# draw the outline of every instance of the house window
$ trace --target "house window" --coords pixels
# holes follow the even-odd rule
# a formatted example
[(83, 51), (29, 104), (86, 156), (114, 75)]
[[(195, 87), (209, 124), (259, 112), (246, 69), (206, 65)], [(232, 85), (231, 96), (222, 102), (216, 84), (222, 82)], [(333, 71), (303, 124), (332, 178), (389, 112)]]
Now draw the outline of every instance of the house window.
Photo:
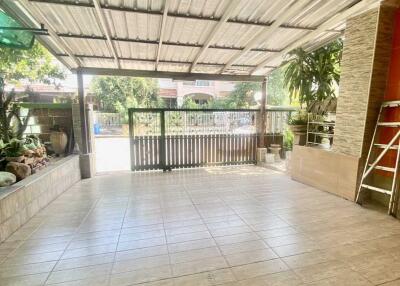
[(210, 81), (206, 80), (205, 80), (196, 80), (195, 85), (200, 87), (204, 87), (212, 85), (210, 83)]

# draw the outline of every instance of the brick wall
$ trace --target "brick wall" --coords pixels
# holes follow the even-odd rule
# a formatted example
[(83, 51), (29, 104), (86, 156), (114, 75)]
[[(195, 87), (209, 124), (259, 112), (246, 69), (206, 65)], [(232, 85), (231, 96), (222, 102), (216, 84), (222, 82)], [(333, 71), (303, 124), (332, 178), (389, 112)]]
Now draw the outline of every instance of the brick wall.
[(28, 134), (37, 134), (43, 142), (50, 142), (50, 130), (53, 126), (57, 125), (63, 129), (67, 134), (69, 139), (72, 131), (72, 119), (71, 106), (68, 104), (42, 104), (28, 103), (22, 106), (31, 110), (31, 117), (29, 123), (25, 132)]

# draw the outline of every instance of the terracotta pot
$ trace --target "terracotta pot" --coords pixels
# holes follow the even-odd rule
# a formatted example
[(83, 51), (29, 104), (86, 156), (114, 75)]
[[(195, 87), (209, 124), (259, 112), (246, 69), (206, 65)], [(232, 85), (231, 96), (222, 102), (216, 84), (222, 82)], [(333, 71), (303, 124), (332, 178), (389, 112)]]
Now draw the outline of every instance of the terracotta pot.
[(289, 125), (290, 130), (295, 134), (302, 133), (306, 133), (307, 131), (307, 125)]
[(65, 132), (53, 131), (50, 135), (50, 139), (53, 150), (57, 155), (61, 155), (65, 153), (65, 151), (68, 141), (68, 137)]

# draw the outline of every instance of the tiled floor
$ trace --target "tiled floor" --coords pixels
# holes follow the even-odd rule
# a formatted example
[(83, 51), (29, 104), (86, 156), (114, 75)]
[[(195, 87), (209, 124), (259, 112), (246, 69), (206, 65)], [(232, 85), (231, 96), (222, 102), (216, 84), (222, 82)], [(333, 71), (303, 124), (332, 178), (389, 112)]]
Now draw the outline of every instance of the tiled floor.
[(0, 245), (0, 285), (69, 285), (107, 285), (120, 286), (141, 284), (151, 286), (213, 285), (381, 285), (400, 286), (400, 222), (386, 215), (362, 208), (350, 202), (290, 180), (286, 175), (267, 169), (249, 166), (175, 171), (168, 173), (139, 174), (125, 173), (100, 176), (94, 179), (80, 182), (62, 195), (47, 208), (36, 216), (6, 242)]

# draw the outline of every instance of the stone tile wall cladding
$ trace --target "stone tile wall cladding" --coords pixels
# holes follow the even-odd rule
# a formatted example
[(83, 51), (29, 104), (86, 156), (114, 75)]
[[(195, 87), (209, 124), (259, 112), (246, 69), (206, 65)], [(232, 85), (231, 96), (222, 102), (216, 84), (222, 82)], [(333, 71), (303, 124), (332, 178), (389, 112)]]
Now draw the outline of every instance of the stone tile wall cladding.
[(69, 156), (51, 165), (38, 173), (31, 176), (9, 187), (0, 188), (0, 243), (9, 237), (31, 218), (59, 195), (81, 179), (79, 164), (79, 156)]
[(391, 52), (394, 8), (382, 6), (348, 20), (345, 35), (340, 87), (340, 95), (337, 108), (337, 118), (333, 148), (334, 152), (351, 155), (357, 158), (364, 157), (368, 151), (380, 105), (384, 97)]

